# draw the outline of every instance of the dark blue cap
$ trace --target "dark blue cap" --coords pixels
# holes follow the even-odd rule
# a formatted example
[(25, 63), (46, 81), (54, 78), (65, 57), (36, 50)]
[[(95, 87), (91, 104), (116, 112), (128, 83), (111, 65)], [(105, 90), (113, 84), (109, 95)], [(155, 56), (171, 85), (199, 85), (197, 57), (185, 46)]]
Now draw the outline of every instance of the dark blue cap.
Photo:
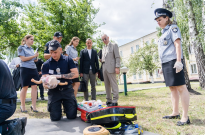
[(54, 37), (63, 37), (62, 33), (60, 32), (55, 32), (54, 35)]
[(163, 16), (168, 16), (170, 19), (172, 16), (172, 12), (169, 11), (169, 10), (162, 8), (158, 8), (154, 11), (156, 18), (155, 16), (155, 20), (160, 17)]
[(58, 47), (61, 47), (62, 48), (60, 43), (56, 40), (52, 40), (49, 44), (49, 52), (50, 50), (54, 51), (58, 49)]

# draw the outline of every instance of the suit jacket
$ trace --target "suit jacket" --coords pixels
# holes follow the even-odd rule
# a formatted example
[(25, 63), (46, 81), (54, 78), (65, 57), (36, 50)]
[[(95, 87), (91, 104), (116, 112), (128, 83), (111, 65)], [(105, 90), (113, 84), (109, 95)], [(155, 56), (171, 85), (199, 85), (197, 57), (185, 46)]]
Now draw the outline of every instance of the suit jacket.
[(103, 69), (104, 70), (106, 70), (110, 73), (115, 73), (115, 69), (116, 67), (120, 68), (120, 60), (119, 49), (117, 44), (113, 43), (110, 42), (108, 46), (108, 52), (105, 58), (105, 63), (104, 63), (105, 65)]
[(91, 65), (93, 74), (97, 73), (99, 69), (99, 64), (97, 55), (97, 51), (93, 49), (92, 48), (91, 55), (91, 60), (88, 53), (88, 50), (87, 49), (83, 49), (82, 51), (81, 49), (80, 56), (80, 73), (89, 74), (90, 67)]

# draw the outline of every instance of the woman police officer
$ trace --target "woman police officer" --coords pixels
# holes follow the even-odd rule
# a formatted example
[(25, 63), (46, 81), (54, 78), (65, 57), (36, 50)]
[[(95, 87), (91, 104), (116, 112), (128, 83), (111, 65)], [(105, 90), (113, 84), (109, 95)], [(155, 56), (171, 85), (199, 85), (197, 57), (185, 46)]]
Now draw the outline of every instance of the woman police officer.
[(180, 126), (187, 124), (191, 123), (190, 122), (188, 115), (189, 99), (189, 93), (186, 87), (183, 69), (182, 58), (183, 60), (183, 55), (181, 41), (181, 34), (179, 29), (177, 25), (171, 24), (173, 23), (169, 20), (172, 16), (171, 12), (167, 10), (162, 8), (157, 8), (154, 12), (156, 16), (155, 20), (156, 20), (158, 24), (162, 29), (162, 35), (159, 39), (158, 44), (158, 49), (159, 55), (162, 65), (162, 70), (164, 77), (166, 85), (170, 88), (171, 92), (171, 98), (173, 107), (173, 111), (171, 115), (165, 116), (164, 115), (163, 119), (175, 119), (180, 118), (179, 109), (179, 95), (181, 98), (182, 107), (183, 111), (182, 116), (180, 121), (177, 122), (177, 125)]
[(32, 90), (31, 93), (32, 103), (31, 110), (34, 112), (38, 112), (36, 109), (37, 90), (37, 86), (35, 83), (31, 82), (31, 79), (34, 78), (35, 80), (39, 80), (38, 74), (36, 66), (34, 62), (38, 56), (39, 55), (37, 51), (34, 55), (34, 51), (32, 47), (34, 39), (33, 35), (26, 35), (23, 39), (21, 44), (22, 45), (18, 47), (18, 56), (19, 56), (21, 60), (20, 67), (20, 71), (21, 83), (22, 89), (20, 94), (21, 106), (21, 112), (27, 112), (27, 110), (25, 108), (25, 102), (27, 90), (30, 85)]
[[(66, 54), (66, 56), (68, 56), (72, 58), (77, 68), (78, 69), (79, 69), (78, 65), (78, 61), (80, 58), (78, 56), (78, 52), (76, 48), (78, 46), (80, 39), (77, 37), (73, 37), (70, 42), (65, 48)], [(78, 90), (78, 89), (80, 85), (80, 83), (79, 78), (74, 78), (76, 79), (72, 79), (73, 84), (71, 85), (73, 85), (74, 93), (75, 97), (76, 97)]]

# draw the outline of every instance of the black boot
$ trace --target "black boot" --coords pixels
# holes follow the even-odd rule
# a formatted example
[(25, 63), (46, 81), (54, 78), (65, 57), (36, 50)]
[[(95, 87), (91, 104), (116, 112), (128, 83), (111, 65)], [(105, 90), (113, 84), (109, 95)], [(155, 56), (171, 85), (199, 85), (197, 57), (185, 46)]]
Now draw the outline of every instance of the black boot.
[(11, 120), (8, 120), (4, 122), (1, 124), (2, 128), (2, 135), (24, 135), (25, 133), (25, 127), (27, 122), (27, 118), (25, 117), (21, 118), (19, 120), (19, 118)]
[(22, 124), (20, 119), (12, 119), (14, 120), (9, 120), (4, 122), (3, 129), (4, 127), (3, 131), (4, 130), (2, 134), (7, 135), (23, 135), (21, 131), (22, 127)]
[(22, 126), (21, 132), (22, 134), (23, 135), (25, 134), (25, 127), (27, 123), (27, 117), (21, 117), (23, 118), (18, 118), (21, 120)]

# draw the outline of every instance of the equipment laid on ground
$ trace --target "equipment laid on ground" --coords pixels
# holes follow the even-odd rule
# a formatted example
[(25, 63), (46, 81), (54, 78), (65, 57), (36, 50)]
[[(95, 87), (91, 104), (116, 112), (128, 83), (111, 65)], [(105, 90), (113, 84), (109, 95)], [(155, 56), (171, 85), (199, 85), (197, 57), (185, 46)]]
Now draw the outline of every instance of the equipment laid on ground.
[(84, 135), (110, 135), (109, 131), (103, 127), (99, 125), (94, 125), (96, 126), (90, 126), (84, 129), (83, 134)]
[(101, 100), (96, 100), (98, 101), (94, 100), (90, 100), (92, 101), (85, 101), (78, 103), (78, 107), (77, 108), (80, 112), (81, 110), (81, 120), (82, 120), (89, 123), (90, 121), (89, 113), (96, 110), (101, 109), (104, 107), (108, 107), (104, 105), (103, 105)]
[[(111, 134), (118, 135), (141, 135), (143, 132), (142, 128), (132, 122), (133, 121), (137, 120), (137, 116), (136, 114), (135, 107), (133, 106), (115, 106), (107, 107), (105, 104), (104, 106), (100, 100), (94, 101), (96, 100), (91, 100), (93, 101), (84, 101), (80, 103), (78, 103), (78, 110), (81, 111), (81, 119), (86, 122), (90, 122), (93, 124), (100, 125), (106, 128)], [(93, 131), (98, 130), (96, 131), (101, 130), (98, 128), (92, 128), (93, 132), (93, 134), (90, 133), (89, 135), (98, 135)], [(84, 134), (87, 135), (89, 134)]]
[(108, 107), (100, 109), (90, 112), (90, 117), (92, 125), (93, 124), (101, 124), (99, 125), (109, 123), (124, 122), (137, 120), (137, 116), (136, 114), (135, 107), (133, 106), (111, 106), (113, 107)]

